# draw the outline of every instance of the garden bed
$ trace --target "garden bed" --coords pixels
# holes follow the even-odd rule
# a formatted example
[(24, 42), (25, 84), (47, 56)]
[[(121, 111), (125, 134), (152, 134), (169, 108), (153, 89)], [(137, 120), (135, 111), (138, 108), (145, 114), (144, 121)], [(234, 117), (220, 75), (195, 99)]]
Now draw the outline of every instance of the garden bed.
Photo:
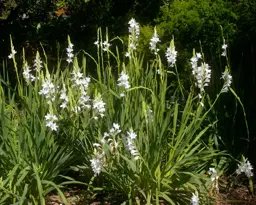
[[(256, 197), (251, 195), (248, 189), (245, 185), (241, 187), (233, 188), (226, 189), (226, 192), (223, 188), (219, 194), (215, 196), (218, 200), (216, 200), (214, 205), (230, 205), (234, 204), (243, 205), (256, 205)], [(96, 197), (94, 199), (89, 194), (86, 198), (84, 193), (84, 191), (76, 187), (68, 189), (64, 194), (71, 203), (71, 205), (82, 205), (86, 204), (95, 205), (113, 205), (120, 204), (120, 201), (118, 202), (119, 197), (114, 196), (100, 195)], [(51, 194), (46, 198), (47, 204), (48, 205), (59, 205), (63, 204), (60, 197), (56, 194)], [(169, 204), (162, 201), (161, 205), (162, 205)]]

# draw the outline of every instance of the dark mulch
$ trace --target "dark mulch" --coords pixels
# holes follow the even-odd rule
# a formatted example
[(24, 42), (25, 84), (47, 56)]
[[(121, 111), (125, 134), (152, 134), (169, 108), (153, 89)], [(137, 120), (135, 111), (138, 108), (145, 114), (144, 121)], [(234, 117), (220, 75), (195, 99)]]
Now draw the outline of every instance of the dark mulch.
[[(86, 192), (80, 188), (74, 187), (70, 188), (68, 188), (64, 193), (64, 194), (70, 203), (70, 205), (119, 205), (122, 200), (123, 196), (114, 194), (112, 198), (109, 194), (98, 194), (97, 196), (93, 196), (92, 193), (90, 194)], [(241, 205), (256, 205), (256, 196), (251, 196), (253, 195), (249, 193), (247, 186), (239, 186), (241, 187), (230, 188), (232, 187), (221, 188), (219, 193), (214, 195), (215, 201), (215, 205), (234, 205), (232, 204)], [(56, 194), (53, 193), (46, 197), (46, 205), (64, 205), (61, 201), (60, 197), (55, 193)]]
[(256, 197), (251, 195), (247, 187), (238, 187), (236, 188), (232, 188), (223, 191), (217, 195), (215, 196), (220, 200), (216, 200), (215, 205), (230, 205), (234, 204), (241, 205), (256, 205)]

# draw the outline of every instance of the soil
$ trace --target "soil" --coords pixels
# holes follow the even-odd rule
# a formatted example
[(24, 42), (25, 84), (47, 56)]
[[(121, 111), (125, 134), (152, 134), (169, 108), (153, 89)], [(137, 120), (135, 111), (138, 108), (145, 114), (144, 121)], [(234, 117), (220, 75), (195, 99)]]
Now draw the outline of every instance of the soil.
[[(215, 194), (214, 199), (215, 197), (215, 201), (214, 205), (234, 205), (232, 204), (241, 205), (256, 205), (256, 196), (252, 196), (249, 192), (247, 187), (245, 186), (240, 186), (242, 187), (231, 188), (224, 190), (226, 189), (221, 189), (219, 194)], [(112, 199), (109, 197), (98, 197), (95, 199), (92, 198), (90, 194), (88, 194), (88, 197), (85, 197), (85, 192), (78, 188), (74, 187), (69, 189), (64, 193), (64, 194), (70, 203), (70, 205), (114, 205), (121, 204), (116, 201), (117, 200)], [(47, 205), (65, 205), (61, 202), (61, 198), (56, 194), (52, 194), (46, 197), (46, 199)], [(167, 203), (162, 203), (163, 205), (167, 205)], [(117, 198), (119, 198), (118, 195)]]
[(239, 205), (256, 205), (256, 197), (251, 195), (246, 187), (242, 187), (238, 188), (232, 188), (226, 192), (222, 193), (219, 194), (218, 197), (220, 199), (215, 201), (215, 205), (230, 205), (234, 204)]

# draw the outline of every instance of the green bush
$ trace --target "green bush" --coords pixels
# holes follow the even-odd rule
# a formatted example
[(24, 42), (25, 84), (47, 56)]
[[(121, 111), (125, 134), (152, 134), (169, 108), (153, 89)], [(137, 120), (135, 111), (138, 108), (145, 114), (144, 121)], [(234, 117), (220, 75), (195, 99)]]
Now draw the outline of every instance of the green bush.
[(231, 43), (237, 30), (236, 24), (238, 17), (236, 13), (232, 9), (232, 5), (230, 2), (221, 0), (213, 1), (208, 0), (204, 1), (189, 0), (183, 1), (177, 0), (169, 1), (161, 7), (159, 16), (156, 21), (160, 30), (162, 29), (164, 34), (164, 40), (170, 39), (173, 34), (176, 39), (176, 43), (184, 49), (191, 50), (200, 41), (203, 46), (206, 53), (214, 54), (215, 55), (218, 50), (219, 54), (219, 48), (222, 43), (222, 38), (221, 33), (220, 26), (222, 26), (225, 37)]

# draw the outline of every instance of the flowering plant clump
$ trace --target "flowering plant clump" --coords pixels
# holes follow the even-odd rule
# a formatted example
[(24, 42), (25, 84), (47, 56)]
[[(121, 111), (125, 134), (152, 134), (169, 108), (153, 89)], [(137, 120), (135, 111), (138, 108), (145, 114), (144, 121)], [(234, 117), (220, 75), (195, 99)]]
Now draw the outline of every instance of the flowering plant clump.
[[(164, 199), (169, 204), (187, 204), (198, 205), (200, 192), (200, 203), (205, 204), (206, 196), (202, 195), (212, 188), (218, 189), (218, 174), (214, 167), (208, 170), (211, 179), (207, 179), (202, 171), (208, 168), (209, 162), (221, 153), (212, 146), (208, 146), (212, 139), (207, 140), (204, 136), (211, 132), (211, 127), (218, 122), (212, 121), (207, 115), (212, 109), (220, 94), (228, 91), (232, 82), (232, 76), (227, 68), (220, 78), (225, 81), (222, 89), (212, 104), (207, 104), (207, 111), (195, 102), (198, 98), (193, 86), (186, 93), (184, 87), (180, 82), (176, 64), (178, 51), (177, 53), (173, 38), (168, 48), (164, 49), (167, 62), (163, 64), (158, 47), (160, 40), (155, 27), (155, 29), (149, 44), (154, 60), (144, 63), (144, 59), (137, 49), (139, 40), (140, 26), (133, 17), (129, 22), (129, 39), (127, 52), (117, 49), (109, 50), (112, 42), (119, 38), (109, 39), (107, 33), (104, 39), (99, 28), (96, 42), (98, 55), (96, 59), (85, 51), (81, 61), (79, 55), (74, 54), (73, 45), (68, 36), (68, 47), (64, 51), (67, 55), (65, 69), (61, 70), (60, 66), (49, 71), (46, 59), (42, 61), (38, 51), (34, 61), (32, 71), (28, 63), (24, 58), (21, 82), (18, 81), (17, 91), (23, 104), (16, 102), (15, 93), (9, 88), (7, 97), (0, 82), (0, 100), (5, 100), (3, 108), (7, 107), (6, 112), (0, 112), (1, 122), (1, 128), (5, 126), (9, 128), (0, 130), (1, 138), (7, 137), (1, 142), (8, 152), (18, 145), (17, 153), (4, 153), (0, 159), (0, 169), (8, 168), (5, 175), (6, 184), (11, 184), (20, 178), (20, 174), (29, 174), (24, 178), (23, 187), (19, 186), (20, 181), (5, 194), (13, 193), (17, 196), (25, 196), (26, 200), (32, 198), (44, 204), (44, 193), (51, 189), (63, 171), (71, 168), (79, 172), (85, 169), (92, 179), (88, 184), (92, 185), (95, 178), (99, 186), (117, 190), (128, 196), (125, 202), (132, 204), (135, 198), (150, 204), (159, 204), (159, 199)], [(205, 62), (203, 53), (195, 53), (190, 60), (193, 75), (196, 86), (200, 91), (200, 102), (203, 106), (204, 98), (201, 94), (207, 95), (205, 87), (209, 86), (211, 75), (210, 66)], [(249, 177), (253, 176), (251, 164), (247, 161), (240, 164), (237, 173), (244, 173)], [(179, 83), (180, 90), (174, 90), (169, 81), (169, 74), (175, 75)], [(7, 168), (15, 161), (21, 162), (21, 167), (16, 166), (18, 171), (27, 166), (29, 171), (13, 173), (16, 167)], [(12, 46), (12, 57), (18, 77), (19, 75), (14, 56), (16, 52)], [(21, 142), (17, 144), (16, 135), (20, 129), (22, 133), (18, 137)], [(16, 203), (11, 194), (7, 204)], [(89, 70), (87, 66), (87, 58), (92, 59)], [(31, 184), (30, 178), (36, 186), (31, 188), (26, 184)], [(186, 100), (185, 104), (179, 102), (180, 96)], [(8, 164), (5, 157), (13, 157)], [(11, 120), (6, 126), (2, 121)], [(7, 142), (15, 138), (11, 146)], [(108, 183), (107, 186), (101, 184), (101, 180)], [(15, 156), (21, 156), (22, 160), (17, 160)], [(25, 194), (24, 186), (30, 190)], [(32, 159), (23, 159), (23, 151), (25, 156)], [(14, 179), (9, 179), (10, 175), (15, 175)], [(64, 203), (68, 205), (62, 193)], [(195, 176), (198, 180), (187, 176)], [(63, 178), (73, 180), (68, 176)], [(129, 57), (128, 64), (125, 56)], [(174, 68), (175, 72), (169, 70)], [(0, 193), (0, 198), (4, 196)]]
[[(120, 126), (118, 123), (113, 123), (112, 128), (108, 131), (110, 132), (104, 132), (104, 134), (101, 140), (100, 139), (100, 143), (95, 143), (93, 144), (94, 148), (94, 153), (92, 159), (90, 160), (91, 162), (91, 166), (95, 176), (99, 175), (102, 171), (104, 167), (107, 168), (109, 159), (107, 157), (104, 150), (108, 149), (109, 148), (111, 153), (114, 155), (118, 152), (118, 141), (116, 138), (117, 135), (121, 133)], [(107, 147), (106, 149), (106, 145), (108, 145)]]

